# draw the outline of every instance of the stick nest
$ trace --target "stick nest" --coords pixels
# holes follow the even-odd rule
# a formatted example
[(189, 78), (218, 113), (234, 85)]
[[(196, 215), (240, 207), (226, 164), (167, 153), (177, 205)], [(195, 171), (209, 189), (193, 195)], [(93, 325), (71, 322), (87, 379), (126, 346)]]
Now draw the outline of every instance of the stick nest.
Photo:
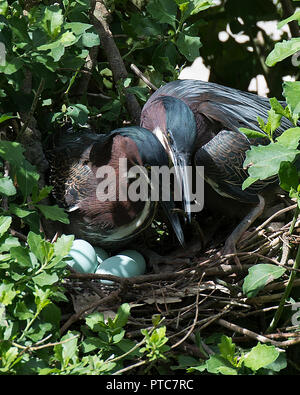
[[(255, 341), (272, 344), (284, 348), (300, 342), (299, 326), (292, 325), (292, 305), (289, 298), (285, 303), (290, 313), (280, 320), (280, 326), (275, 333), (268, 333), (267, 329), (278, 307), (287, 283), (300, 239), (300, 229), (297, 223), (293, 235), (288, 235), (290, 223), (277, 223), (274, 227), (271, 221), (276, 221), (280, 215), (291, 212), (293, 205), (275, 213), (264, 222), (247, 232), (237, 246), (237, 254), (221, 256), (221, 248), (209, 248), (192, 257), (189, 263), (174, 267), (171, 272), (152, 273), (132, 278), (120, 278), (108, 275), (71, 273), (65, 284), (72, 299), (75, 312), (69, 313), (62, 328), (62, 334), (74, 323), (94, 311), (104, 312), (104, 316), (113, 316), (120, 304), (127, 302), (131, 305), (131, 314), (126, 328), (128, 337), (139, 339), (141, 335), (140, 329), (152, 327), (152, 315), (160, 314), (167, 328), (167, 335), (171, 344), (199, 356), (199, 350), (193, 346), (193, 336), (196, 331), (200, 331), (202, 336), (208, 336), (216, 332), (221, 332), (234, 337), (234, 341), (245, 343)], [(243, 282), (249, 268), (258, 263), (270, 263), (276, 265), (283, 265), (287, 270), (279, 279), (269, 282), (255, 297), (249, 298), (243, 294)], [(299, 291), (300, 277), (298, 273), (293, 285), (292, 293)], [(115, 280), (114, 286), (110, 286), (100, 283), (99, 278)], [(235, 263), (235, 257), (239, 258), (240, 266)]]

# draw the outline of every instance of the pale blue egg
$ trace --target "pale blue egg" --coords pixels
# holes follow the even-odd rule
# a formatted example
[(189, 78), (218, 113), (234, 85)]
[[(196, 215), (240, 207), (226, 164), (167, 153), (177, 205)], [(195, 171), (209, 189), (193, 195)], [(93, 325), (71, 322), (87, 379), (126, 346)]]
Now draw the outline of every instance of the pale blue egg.
[(105, 260), (109, 258), (109, 254), (103, 249), (99, 247), (94, 247), (97, 257), (98, 265), (100, 264)]
[(145, 273), (146, 269), (146, 262), (142, 254), (135, 250), (131, 250), (127, 249), (129, 250), (124, 250), (118, 253), (118, 255), (124, 255), (129, 257), (133, 259), (138, 264), (139, 274), (137, 275), (141, 275)]
[(72, 258), (72, 260), (68, 261), (68, 265), (72, 267), (75, 270), (81, 273), (94, 273), (98, 265), (97, 256), (94, 248), (91, 244), (84, 240), (80, 239), (75, 239), (72, 246), (68, 256)]
[[(116, 255), (107, 259), (99, 265), (95, 273), (100, 274), (109, 274), (120, 277), (124, 278), (133, 277), (141, 274), (139, 266), (135, 261), (135, 260), (125, 255)], [(108, 280), (99, 280), (105, 284), (113, 284), (113, 282)]]

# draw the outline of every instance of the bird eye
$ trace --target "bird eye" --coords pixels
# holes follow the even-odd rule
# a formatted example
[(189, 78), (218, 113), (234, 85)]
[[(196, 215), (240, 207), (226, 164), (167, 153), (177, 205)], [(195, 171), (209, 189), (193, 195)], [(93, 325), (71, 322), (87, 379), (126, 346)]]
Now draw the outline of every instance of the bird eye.
[(170, 143), (170, 144), (174, 144), (172, 143), (174, 142), (172, 134), (168, 129), (167, 133), (167, 137)]

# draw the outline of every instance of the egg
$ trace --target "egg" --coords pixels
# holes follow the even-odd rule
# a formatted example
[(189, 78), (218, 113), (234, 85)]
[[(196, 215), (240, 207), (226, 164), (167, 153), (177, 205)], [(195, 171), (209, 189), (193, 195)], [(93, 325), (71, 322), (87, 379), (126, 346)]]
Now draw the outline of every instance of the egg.
[(94, 247), (97, 257), (98, 265), (102, 263), (102, 262), (108, 258), (109, 258), (109, 254), (103, 249), (99, 247)]
[(142, 254), (135, 250), (131, 250), (127, 249), (129, 250), (124, 250), (118, 253), (118, 255), (124, 255), (129, 257), (133, 259), (138, 264), (139, 268), (139, 274), (144, 274), (146, 270), (146, 262)]
[(84, 240), (80, 239), (75, 239), (72, 246), (68, 256), (72, 258), (72, 260), (68, 261), (68, 265), (72, 267), (75, 270), (81, 273), (94, 273), (98, 265), (97, 256), (94, 248), (91, 244)]
[[(100, 274), (108, 274), (113, 275), (124, 278), (133, 277), (145, 273), (141, 269), (140, 265), (133, 259), (126, 255), (119, 254), (114, 256), (107, 259), (99, 265), (95, 273)], [(109, 280), (99, 280), (105, 284), (113, 284), (113, 282)]]

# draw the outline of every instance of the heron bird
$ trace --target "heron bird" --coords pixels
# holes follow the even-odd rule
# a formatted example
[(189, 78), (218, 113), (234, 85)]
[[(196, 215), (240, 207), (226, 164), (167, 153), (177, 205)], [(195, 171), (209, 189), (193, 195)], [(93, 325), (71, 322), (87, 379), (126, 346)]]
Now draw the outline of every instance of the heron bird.
[[(128, 178), (130, 171), (136, 166), (142, 170), (148, 169), (152, 166), (159, 166), (168, 165), (168, 157), (163, 147), (157, 138), (149, 131), (141, 127), (125, 127), (113, 131), (107, 134), (96, 134), (89, 132), (77, 132), (69, 131), (60, 136), (56, 145), (48, 154), (50, 165), (50, 181), (53, 186), (53, 194), (58, 203), (64, 207), (69, 213), (70, 224), (66, 227), (69, 232), (94, 244), (114, 250), (132, 241), (151, 224), (159, 203), (169, 220), (181, 245), (184, 245), (184, 236), (178, 216), (173, 210), (174, 206), (173, 200), (165, 201), (154, 201), (150, 199), (150, 195), (144, 199), (132, 199), (125, 193), (132, 180), (139, 176), (153, 188), (161, 188), (152, 184), (147, 171), (142, 171), (132, 179)], [(120, 159), (124, 159), (126, 167), (120, 168)]]
[[(167, 153), (171, 153), (170, 158), (176, 166), (173, 156), (181, 156), (185, 152), (186, 163), (204, 167), (204, 179), (216, 193), (234, 206), (238, 202), (247, 207), (252, 209), (227, 239), (223, 253), (234, 253), (236, 244), (241, 236), (250, 225), (263, 211), (265, 200), (263, 195), (270, 185), (276, 183), (276, 179), (258, 181), (242, 191), (242, 183), (248, 176), (243, 167), (246, 152), (250, 147), (250, 145), (267, 144), (267, 139), (261, 138), (248, 138), (238, 130), (242, 127), (260, 131), (257, 117), (259, 116), (266, 121), (270, 107), (269, 100), (254, 94), (227, 87), (214, 83), (197, 80), (176, 80), (165, 85), (154, 92), (144, 106), (141, 116), (141, 125), (160, 135)], [(292, 125), (286, 118), (282, 118), (281, 126), (275, 132), (276, 137)], [(196, 137), (194, 131), (194, 125), (196, 125)], [(190, 111), (193, 115), (192, 121)], [(185, 197), (186, 201), (190, 195)], [(171, 129), (176, 125), (175, 130)]]

